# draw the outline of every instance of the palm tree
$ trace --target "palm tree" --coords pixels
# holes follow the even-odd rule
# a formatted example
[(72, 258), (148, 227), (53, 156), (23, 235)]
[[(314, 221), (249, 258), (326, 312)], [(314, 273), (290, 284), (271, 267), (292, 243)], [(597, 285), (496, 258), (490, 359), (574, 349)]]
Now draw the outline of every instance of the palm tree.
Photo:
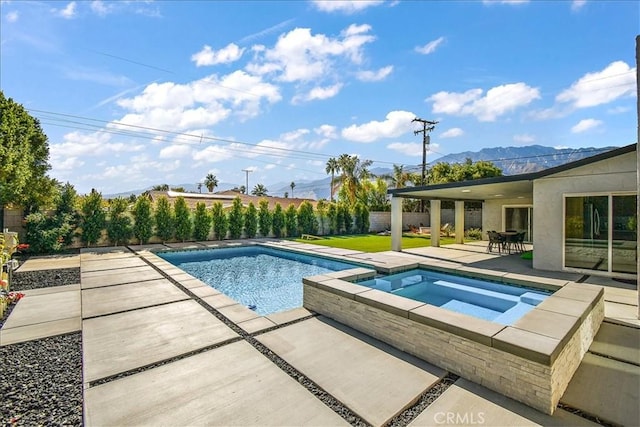
[(262, 184), (257, 184), (252, 191), (251, 194), (255, 196), (267, 196), (268, 191), (266, 187)]
[(337, 159), (333, 157), (330, 157), (326, 164), (326, 169), (325, 169), (327, 174), (331, 174), (331, 178), (330, 199), (333, 203), (334, 195), (334, 175), (340, 171), (340, 167)]
[(295, 182), (292, 181), (290, 184), (291, 192), (291, 196), (293, 199), (294, 195), (293, 191), (296, 185)]
[(169, 185), (167, 184), (162, 184), (160, 185), (156, 185), (151, 188), (152, 191), (169, 191)]
[(218, 186), (218, 180), (216, 176), (210, 173), (205, 177), (204, 184), (210, 193)]
[(399, 165), (393, 164), (393, 173), (389, 175), (385, 175), (384, 177), (390, 184), (392, 188), (399, 189), (405, 187), (407, 182), (413, 182), (415, 178), (414, 174), (405, 170), (403, 165)]
[(357, 156), (351, 156), (347, 154), (342, 154), (338, 160), (342, 173), (341, 177), (342, 185), (344, 186), (351, 205), (355, 205), (358, 197), (358, 193), (362, 186), (362, 182), (372, 176), (368, 168), (374, 163), (370, 160), (361, 161)]

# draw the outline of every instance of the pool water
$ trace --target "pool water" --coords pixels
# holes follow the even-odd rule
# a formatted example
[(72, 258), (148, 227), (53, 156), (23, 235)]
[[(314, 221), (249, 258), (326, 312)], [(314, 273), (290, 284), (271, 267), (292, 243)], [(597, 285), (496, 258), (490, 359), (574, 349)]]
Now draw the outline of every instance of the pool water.
[(260, 315), (266, 315), (302, 306), (303, 298), (302, 278), (337, 271), (355, 268), (359, 265), (313, 256), (258, 246), (246, 246), (242, 247), (188, 251), (161, 252), (157, 255), (242, 304), (253, 309)]
[(506, 325), (510, 325), (536, 306), (552, 293), (544, 290), (529, 288), (499, 283), (421, 269), (416, 269), (408, 271), (358, 282), (362, 285), (465, 314)]

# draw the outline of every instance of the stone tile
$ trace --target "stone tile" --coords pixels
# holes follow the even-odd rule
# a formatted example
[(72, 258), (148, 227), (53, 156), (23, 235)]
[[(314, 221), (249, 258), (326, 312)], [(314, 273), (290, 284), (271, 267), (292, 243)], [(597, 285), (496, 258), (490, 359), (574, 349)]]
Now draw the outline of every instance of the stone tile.
[(512, 327), (506, 327), (494, 336), (492, 340), (492, 346), (496, 348), (533, 361), (549, 366), (554, 362), (559, 353), (560, 345), (560, 341), (557, 339)]
[(271, 314), (266, 317), (275, 324), (279, 325), (287, 323), (307, 317), (313, 314), (308, 310), (303, 307), (300, 307), (289, 310), (281, 312)]
[(437, 328), (488, 346), (492, 346), (492, 337), (506, 327), (504, 325), (465, 315), (453, 311), (430, 305), (423, 305), (414, 309), (409, 312), (409, 319), (430, 326)]
[(192, 293), (201, 298), (204, 298), (212, 296), (220, 295), (221, 293), (217, 290), (211, 287), (211, 286), (206, 285), (204, 286), (189, 288), (189, 289)]
[(196, 242), (179, 242), (177, 243), (165, 243), (165, 247), (166, 246), (173, 249), (202, 249), (203, 247), (199, 244)]
[(580, 318), (572, 316), (540, 309), (534, 308), (515, 322), (512, 326), (519, 329), (553, 338), (559, 340), (562, 347), (566, 344), (580, 325)]
[(638, 306), (635, 306), (605, 301), (605, 318), (607, 321), (636, 328), (640, 328), (640, 319), (638, 319)]
[(81, 275), (82, 288), (84, 289), (108, 286), (152, 280), (165, 278), (162, 275), (151, 267), (146, 265), (144, 266), (109, 270), (105, 270), (83, 273)]
[(605, 300), (618, 303), (632, 305), (638, 305), (638, 292), (634, 289), (625, 289), (609, 287), (605, 287)]
[(238, 302), (223, 294), (219, 292), (219, 294), (212, 296), (208, 296), (201, 299), (213, 308), (218, 309), (227, 306), (238, 304)]
[(631, 426), (640, 426), (640, 407), (637, 403), (640, 399), (640, 370), (637, 366), (602, 357), (587, 353), (579, 366), (561, 399), (561, 402), (591, 414), (596, 414), (603, 420), (620, 425)]
[(238, 326), (248, 333), (251, 334), (276, 326), (277, 325), (266, 317), (261, 316), (253, 319), (237, 323), (237, 327)]
[(142, 259), (138, 257), (132, 256), (133, 257), (128, 257), (109, 260), (83, 261), (81, 264), (81, 269), (83, 273), (94, 271), (107, 270), (111, 270), (121, 268), (137, 267), (148, 266)]
[(71, 318), (80, 318), (80, 313), (81, 299), (79, 290), (37, 295), (28, 295), (21, 299), (16, 305), (3, 326), (3, 330), (30, 325), (38, 325), (53, 321)]
[(113, 425), (160, 425), (281, 426), (288, 425), (331, 426), (350, 425), (267, 359), (245, 342), (237, 342), (121, 379), (90, 388), (85, 391), (85, 422), (87, 427)]
[(574, 426), (597, 426), (597, 424), (558, 408), (552, 417), (488, 389), (461, 378), (416, 418), (408, 425), (412, 427), (446, 425), (526, 426), (555, 426), (559, 427)]
[(599, 296), (604, 294), (604, 290), (602, 287), (588, 284), (569, 283), (554, 293), (555, 296), (571, 299), (588, 302), (591, 304), (599, 298)]
[(149, 281), (120, 285), (90, 289), (86, 289), (82, 291), (82, 317), (86, 318), (152, 306), (175, 301), (188, 299), (190, 297), (166, 279), (158, 279)]
[(80, 251), (81, 255), (96, 255), (109, 254), (116, 253), (114, 254), (123, 253), (131, 253), (125, 246), (111, 246), (109, 247), (101, 247), (81, 248)]
[(375, 289), (372, 289), (367, 292), (359, 293), (355, 295), (355, 300), (376, 308), (378, 308), (398, 316), (409, 318), (409, 311), (413, 310), (421, 306), (425, 305), (425, 303)]
[(516, 284), (516, 285), (536, 287), (552, 291), (556, 291), (568, 284), (569, 282), (564, 279), (557, 279), (545, 277), (533, 276), (529, 274), (522, 274), (510, 272), (502, 277), (505, 282)]
[(197, 288), (202, 287), (209, 287), (210, 289), (210, 286), (198, 279), (188, 279), (186, 280), (180, 280), (179, 283), (186, 288), (189, 289)]
[(552, 295), (543, 301), (537, 306), (537, 309), (578, 317), (582, 321), (589, 314), (590, 305), (588, 302), (565, 298), (554, 295)]
[(101, 317), (83, 320), (83, 355), (84, 381), (89, 382), (183, 354), (237, 337), (235, 333), (210, 313), (193, 300), (189, 300)]
[(324, 274), (326, 276), (350, 282), (362, 279), (366, 279), (374, 277), (376, 273), (375, 269), (361, 267), (357, 267), (352, 269), (338, 271), (330, 273)]
[(51, 336), (65, 334), (81, 330), (81, 320), (79, 316), (75, 317), (35, 324), (10, 328), (4, 328), (0, 329), (0, 346), (44, 338)]
[(316, 287), (350, 299), (355, 299), (355, 295), (363, 292), (367, 292), (371, 291), (371, 288), (355, 284), (341, 280), (337, 279), (330, 280), (316, 283)]
[(15, 272), (23, 272), (54, 269), (75, 268), (80, 267), (80, 255), (56, 255), (58, 256), (36, 257), (31, 257), (20, 266)]
[[(173, 274), (168, 274), (168, 276), (175, 280), (179, 282), (183, 280), (191, 280), (196, 279), (195, 277), (183, 271), (180, 271), (182, 272), (176, 274), (172, 273)], [(166, 273), (165, 269), (163, 271)]]
[(68, 285), (33, 289), (20, 291), (27, 296), (45, 295), (49, 294), (70, 291), (80, 291), (80, 284), (72, 284)]
[(640, 366), (640, 329), (632, 327), (624, 326), (603, 322), (590, 347), (589, 351), (621, 360)]
[(405, 354), (371, 338), (329, 320), (314, 318), (278, 329), (258, 336), (257, 339), (351, 409), (373, 425), (382, 425), (412, 402), (443, 375), (444, 371), (418, 359)]
[(218, 311), (222, 314), (228, 319), (234, 323), (242, 322), (260, 317), (255, 311), (251, 310), (244, 305), (240, 304), (235, 304), (219, 308)]

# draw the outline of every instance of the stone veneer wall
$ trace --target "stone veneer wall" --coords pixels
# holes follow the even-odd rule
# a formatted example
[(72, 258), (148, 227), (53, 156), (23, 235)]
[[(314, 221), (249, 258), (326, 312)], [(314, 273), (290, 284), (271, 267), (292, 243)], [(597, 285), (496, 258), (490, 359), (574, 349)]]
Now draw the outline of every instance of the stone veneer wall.
[(604, 316), (604, 299), (601, 293), (592, 310), (586, 313), (583, 321), (556, 357), (546, 361), (535, 361), (492, 347), (492, 342), (483, 343), (416, 321), (419, 316), (413, 316), (410, 310), (408, 318), (389, 310), (374, 306), (330, 291), (304, 283), (304, 307), (308, 309), (327, 316), (440, 367), (530, 406), (548, 414), (553, 414), (559, 400), (592, 341)]

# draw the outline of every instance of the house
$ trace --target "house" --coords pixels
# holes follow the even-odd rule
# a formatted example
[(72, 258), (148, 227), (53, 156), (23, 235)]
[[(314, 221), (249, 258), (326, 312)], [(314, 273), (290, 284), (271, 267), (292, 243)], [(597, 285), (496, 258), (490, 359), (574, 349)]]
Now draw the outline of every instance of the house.
[[(513, 229), (526, 232), (526, 240), (534, 245), (533, 268), (542, 270), (579, 272), (584, 274), (633, 279), (638, 279), (637, 235), (639, 173), (637, 143), (616, 149), (539, 172), (425, 186), (388, 190), (392, 197), (391, 229), (393, 250), (401, 252), (402, 198), (408, 197), (430, 200), (431, 228), (440, 228), (440, 208), (442, 200), (455, 200), (455, 234), (457, 243), (464, 243), (464, 201), (482, 201), (482, 231)], [(433, 235), (432, 246), (439, 246), (439, 236)]]

